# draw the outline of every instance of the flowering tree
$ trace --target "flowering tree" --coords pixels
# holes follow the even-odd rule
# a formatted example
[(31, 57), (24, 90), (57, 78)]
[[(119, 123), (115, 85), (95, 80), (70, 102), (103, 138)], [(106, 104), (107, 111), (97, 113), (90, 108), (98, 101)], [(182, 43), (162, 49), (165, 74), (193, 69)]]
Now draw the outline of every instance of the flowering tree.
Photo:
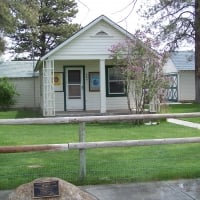
[[(156, 45), (157, 44), (152, 42), (149, 38), (145, 38), (141, 33), (137, 32), (136, 36), (134, 39), (125, 41), (125, 42), (114, 45), (110, 48), (111, 55), (110, 55), (115, 65), (120, 68), (121, 73), (123, 74), (127, 90), (127, 97), (129, 109), (132, 113), (134, 111), (139, 114), (144, 112), (144, 108), (145, 102), (151, 102), (154, 98), (159, 99), (163, 93), (163, 89), (166, 85), (167, 82), (163, 74), (162, 67), (166, 59), (165, 53), (159, 54), (152, 49), (152, 44)], [(141, 37), (143, 40), (143, 42), (137, 38)]]

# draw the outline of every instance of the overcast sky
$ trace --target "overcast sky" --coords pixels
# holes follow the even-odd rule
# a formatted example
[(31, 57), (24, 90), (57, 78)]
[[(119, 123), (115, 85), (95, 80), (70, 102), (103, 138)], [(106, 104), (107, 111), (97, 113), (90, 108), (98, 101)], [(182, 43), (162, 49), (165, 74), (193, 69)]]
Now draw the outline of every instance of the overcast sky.
[[(113, 21), (127, 30), (132, 33), (137, 29), (144, 23), (144, 19), (143, 19), (138, 15), (136, 11), (137, 11), (140, 5), (143, 0), (138, 0), (138, 1), (135, 6), (134, 10), (132, 10), (133, 6), (133, 4), (129, 4), (134, 0), (75, 0), (78, 4), (78, 9), (79, 11), (76, 18), (74, 22), (81, 24), (83, 26), (87, 25), (89, 23), (101, 15), (105, 15)], [(122, 20), (128, 17), (126, 20)]]

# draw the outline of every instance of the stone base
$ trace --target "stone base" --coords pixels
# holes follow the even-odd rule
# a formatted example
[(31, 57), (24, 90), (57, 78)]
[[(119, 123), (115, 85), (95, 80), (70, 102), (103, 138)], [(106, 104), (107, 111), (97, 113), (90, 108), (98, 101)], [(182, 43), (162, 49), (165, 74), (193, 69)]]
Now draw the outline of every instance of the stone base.
[[(14, 191), (9, 195), (9, 200), (29, 200), (33, 199), (40, 200), (98, 200), (97, 198), (90, 194), (82, 190), (76, 186), (70, 183), (58, 178), (39, 178), (41, 179), (37, 179), (31, 182), (20, 186)], [(34, 186), (32, 185), (36, 182), (50, 182), (52, 181), (58, 181), (59, 186), (60, 196), (54, 197), (56, 196), (50, 197), (44, 197), (34, 198), (33, 192)]]

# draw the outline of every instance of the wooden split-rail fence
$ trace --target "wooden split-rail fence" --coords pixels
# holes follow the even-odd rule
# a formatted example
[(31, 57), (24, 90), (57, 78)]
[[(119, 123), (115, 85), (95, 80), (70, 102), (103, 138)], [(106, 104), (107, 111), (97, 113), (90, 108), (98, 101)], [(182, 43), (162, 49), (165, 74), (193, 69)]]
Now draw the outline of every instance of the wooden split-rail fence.
[(123, 121), (138, 120), (152, 120), (172, 118), (189, 118), (200, 117), (200, 112), (196, 112), (194, 113), (185, 113), (163, 114), (143, 114), (121, 115), (94, 116), (70, 117), (65, 117), (43, 118), (35, 118), (13, 119), (0, 119), (0, 125), (9, 125), (30, 124), (58, 124), (75, 123), (79, 123), (79, 142), (75, 143), (59, 144), (52, 144), (34, 145), (12, 146), (0, 146), (0, 153), (15, 153), (19, 152), (42, 151), (58, 151), (75, 149), (79, 149), (80, 161), (80, 179), (84, 179), (86, 176), (86, 149), (97, 148), (123, 147), (138, 146), (147, 146), (167, 144), (175, 144), (196, 143), (200, 143), (200, 137), (173, 138), (157, 139), (135, 140), (112, 141), (94, 142), (86, 142), (85, 140), (86, 128), (85, 123), (105, 122)]

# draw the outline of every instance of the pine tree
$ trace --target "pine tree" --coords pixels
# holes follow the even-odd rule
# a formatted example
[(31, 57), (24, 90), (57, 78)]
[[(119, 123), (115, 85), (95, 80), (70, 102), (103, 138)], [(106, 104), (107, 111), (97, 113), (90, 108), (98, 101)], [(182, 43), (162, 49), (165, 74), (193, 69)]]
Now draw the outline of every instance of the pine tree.
[(13, 31), (13, 18), (10, 12), (9, 6), (7, 1), (1, 0), (0, 1), (0, 54), (2, 54), (5, 50), (5, 45), (4, 34), (7, 33), (11, 33), (9, 32)]
[(4, 37), (14, 33), (16, 31), (17, 19), (23, 20), (24, 23), (29, 24), (29, 26), (33, 26), (33, 24), (37, 23), (35, 22), (36, 10), (36, 5), (32, 2), (34, 1), (22, 0), (0, 0), (0, 54), (4, 52), (6, 48), (6, 43), (4, 39)]
[[(31, 0), (30, 7), (34, 8), (35, 13), (34, 20), (29, 16), (20, 16), (19, 14), (16, 23), (16, 29), (15, 33), (11, 35), (15, 45), (13, 48), (15, 52), (24, 55), (26, 55), (26, 59), (34, 56), (34, 58), (39, 58), (41, 57), (54, 48), (59, 44), (71, 36), (75, 32), (81, 27), (77, 24), (73, 24), (72, 20), (78, 12), (76, 2), (73, 0)], [(30, 19), (27, 22), (27, 17)]]

